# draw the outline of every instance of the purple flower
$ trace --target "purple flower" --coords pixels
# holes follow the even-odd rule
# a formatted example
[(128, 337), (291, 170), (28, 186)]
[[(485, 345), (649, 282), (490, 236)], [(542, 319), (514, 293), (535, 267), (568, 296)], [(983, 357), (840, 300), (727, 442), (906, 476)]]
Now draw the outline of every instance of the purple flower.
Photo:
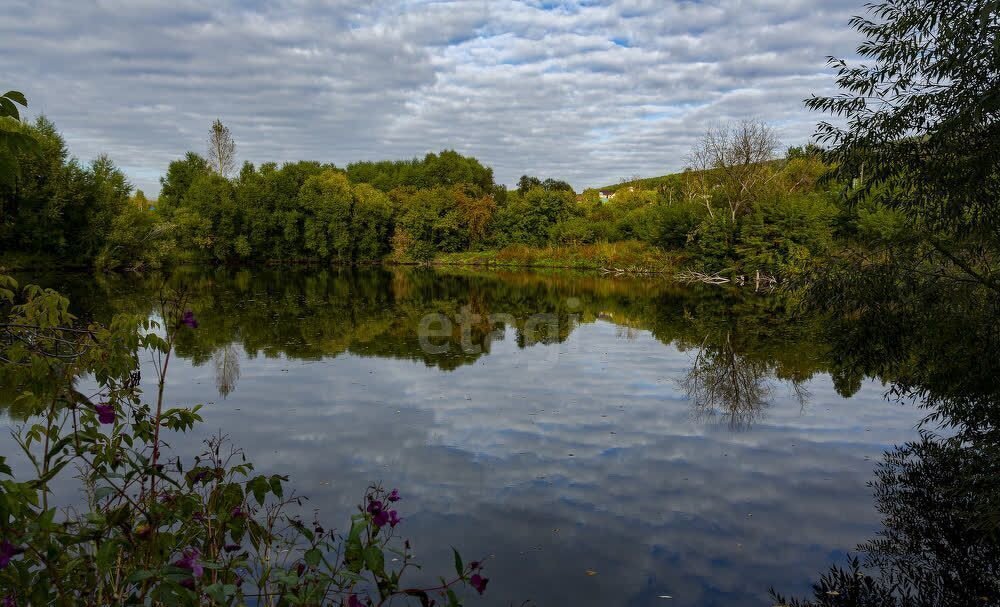
[(475, 589), (482, 595), (485, 590), (489, 579), (483, 577), (478, 574), (473, 574), (470, 579), (470, 585)]
[(116, 414), (113, 405), (107, 403), (103, 404), (95, 405), (95, 409), (98, 415), (98, 418), (101, 424), (113, 424), (116, 418)]
[(403, 520), (397, 516), (397, 510), (392, 510), (388, 512), (388, 522), (393, 528)]
[(481, 567), (481, 563), (477, 561), (474, 561), (470, 562), (470, 568), (472, 571), (476, 571)]
[(7, 540), (3, 540), (0, 544), (0, 569), (3, 569), (7, 567), (14, 556), (22, 551)]
[(195, 317), (192, 311), (189, 310), (184, 312), (182, 319), (182, 323), (188, 327), (194, 329), (198, 327), (198, 322)]
[(372, 520), (374, 525), (379, 528), (384, 526), (390, 522), (390, 513), (384, 509), (383, 503), (379, 500), (370, 500), (367, 509), (368, 513), (372, 515)]
[(356, 595), (353, 594), (349, 596), (347, 604), (348, 607), (363, 607), (364, 604), (358, 599)]
[(16, 607), (16, 602), (15, 598), (11, 595), (5, 596), (0, 604), (3, 607)]
[(243, 518), (245, 515), (244, 511), (239, 507), (236, 507), (231, 510), (231, 517), (234, 518)]
[(191, 571), (193, 579), (197, 579), (202, 577), (204, 573), (204, 567), (197, 561), (200, 556), (200, 551), (196, 548), (191, 547), (184, 550), (181, 558), (173, 563), (174, 566)]
[(393, 489), (386, 499), (391, 502), (396, 502), (400, 500), (401, 498), (399, 494), (397, 489)]

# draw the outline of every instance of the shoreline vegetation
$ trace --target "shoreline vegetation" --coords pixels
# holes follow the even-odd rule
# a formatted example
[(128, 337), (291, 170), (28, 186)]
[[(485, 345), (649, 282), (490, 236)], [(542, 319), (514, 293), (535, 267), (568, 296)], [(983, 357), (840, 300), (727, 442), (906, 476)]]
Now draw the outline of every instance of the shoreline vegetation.
[(872, 232), (892, 233), (899, 218), (877, 204), (853, 208), (843, 203), (851, 182), (822, 178), (833, 169), (816, 146), (794, 147), (777, 158), (778, 138), (770, 125), (749, 120), (711, 129), (685, 160), (690, 166), (681, 173), (577, 192), (565, 181), (523, 175), (514, 189), (495, 183), (492, 170), (477, 159), (448, 150), (419, 159), (352, 163), (342, 167), (313, 161), (235, 165), (236, 143), (219, 120), (210, 129), (208, 156), (190, 152), (167, 166), (159, 198), (153, 201), (131, 187), (123, 172), (105, 155), (86, 166), (70, 157), (64, 139), (51, 121), (43, 117), (24, 127), (39, 144), (13, 154), (24, 176), (0, 190), (0, 266), (8, 271), (61, 267), (94, 268), (103, 271), (137, 271), (189, 264), (249, 265), (289, 263), (341, 265), (398, 264), (577, 269), (604, 272), (725, 276), (734, 281), (748, 275), (792, 277), (806, 273), (836, 250)]
[[(237, 267), (315, 266), (319, 267), (334, 266), (364, 267), (375, 266), (428, 266), (435, 267), (452, 266), (481, 268), (558, 269), (590, 271), (600, 273), (620, 273), (676, 275), (684, 256), (664, 252), (638, 241), (622, 241), (613, 243), (599, 243), (592, 245), (571, 245), (536, 247), (513, 245), (503, 249), (439, 254), (427, 261), (397, 261), (390, 259), (366, 262), (337, 263), (316, 259), (270, 260), (233, 264)], [(82, 263), (67, 263), (51, 256), (14, 254), (0, 254), (0, 272), (24, 272), (57, 270), (80, 271), (92, 270), (92, 266)], [(183, 265), (205, 265), (187, 263)]]

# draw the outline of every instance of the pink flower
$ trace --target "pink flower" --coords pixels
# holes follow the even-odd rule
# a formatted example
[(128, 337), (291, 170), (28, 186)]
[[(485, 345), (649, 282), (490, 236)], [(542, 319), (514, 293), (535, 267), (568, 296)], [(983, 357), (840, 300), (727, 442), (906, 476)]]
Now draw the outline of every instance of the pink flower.
[(200, 579), (204, 573), (204, 567), (197, 561), (200, 556), (200, 551), (196, 548), (191, 547), (184, 550), (181, 558), (174, 562), (173, 565), (180, 568), (189, 570), (192, 574), (192, 578), (183, 581), (181, 584), (186, 587), (193, 587), (195, 580)]
[(401, 498), (399, 494), (397, 489), (393, 489), (389, 495), (387, 497), (388, 501), (392, 502), (396, 502), (400, 500)]
[(194, 329), (198, 327), (198, 322), (195, 317), (192, 311), (189, 310), (184, 312), (182, 319), (182, 323), (188, 327)]
[(482, 595), (485, 590), (489, 579), (483, 577), (477, 573), (471, 576), (470, 581), (470, 585), (475, 589)]
[(390, 526), (394, 528), (398, 524), (403, 520), (398, 517), (397, 511), (391, 510), (388, 514), (388, 522)]
[(347, 607), (364, 607), (364, 603), (359, 600), (356, 595), (353, 594), (348, 597)]
[(3, 569), (7, 567), (15, 555), (19, 554), (22, 551), (13, 544), (6, 540), (3, 540), (0, 544), (0, 569)]
[(95, 409), (98, 415), (98, 418), (101, 424), (113, 424), (116, 419), (116, 414), (113, 405), (106, 403), (103, 404), (95, 405)]

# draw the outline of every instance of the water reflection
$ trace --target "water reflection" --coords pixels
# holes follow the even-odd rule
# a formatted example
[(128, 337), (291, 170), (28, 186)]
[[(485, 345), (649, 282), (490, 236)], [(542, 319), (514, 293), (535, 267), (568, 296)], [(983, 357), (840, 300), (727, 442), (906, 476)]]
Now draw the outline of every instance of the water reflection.
[(240, 376), (240, 355), (236, 348), (235, 344), (231, 343), (218, 348), (213, 354), (213, 362), (215, 370), (215, 383), (220, 397), (224, 399), (233, 391)]
[[(883, 399), (884, 384), (914, 385), (915, 368), (946, 375), (955, 383), (950, 395), (967, 394), (972, 379), (958, 380), (958, 347), (935, 346), (953, 358), (946, 370), (926, 336), (906, 336), (908, 348), (879, 353), (886, 340), (868, 331), (878, 319), (834, 311), (831, 317), (803, 314), (798, 303), (782, 297), (744, 297), (728, 291), (679, 288), (661, 280), (525, 273), (436, 272), (419, 269), (234, 271), (220, 269), (141, 279), (53, 277), (48, 284), (67, 290), (81, 314), (105, 320), (119, 309), (152, 313), (161, 283), (187, 291), (200, 328), (181, 335), (168, 392), (177, 403), (208, 402), (206, 432), (220, 427), (247, 449), (260, 470), (291, 473), (294, 484), (324, 513), (347, 513), (352, 497), (372, 479), (405, 489), (408, 533), (418, 547), (444, 546), (424, 557), (447, 563), (451, 544), (470, 554), (493, 554), (490, 605), (532, 599), (541, 605), (772, 605), (767, 586), (803, 597), (812, 579), (862, 544), (875, 570), (947, 570), (996, 578), (987, 561), (997, 555), (977, 531), (955, 536), (945, 522), (955, 510), (954, 489), (938, 482), (971, 474), (960, 453), (938, 451), (940, 463), (903, 472), (904, 462), (931, 462), (928, 452), (912, 449), (876, 475), (876, 503), (867, 484), (884, 451), (920, 439), (913, 427), (930, 411)], [(967, 547), (931, 558), (914, 549), (920, 536)], [(965, 450), (963, 444), (933, 439), (932, 444)], [(895, 537), (887, 544), (866, 543), (874, 537)], [(977, 419), (968, 406), (963, 426)]]
[(717, 343), (709, 343), (708, 335), (698, 349), (693, 363), (682, 383), (699, 419), (712, 419), (721, 414), (728, 420), (730, 428), (736, 430), (749, 428), (763, 413), (770, 397), (769, 370), (762, 361), (750, 359), (736, 352), (728, 333)]
[(819, 579), (809, 600), (779, 600), (794, 605), (925, 606), (1000, 605), (1000, 384), (996, 380), (1000, 371), (1000, 300), (995, 291), (984, 287), (897, 272), (891, 265), (866, 267), (865, 279), (838, 280), (838, 276), (820, 285), (813, 297), (832, 315), (825, 332), (842, 360), (841, 384), (856, 382), (861, 376), (878, 374), (890, 385), (889, 398), (921, 407), (926, 414), (920, 437), (885, 452), (871, 484), (882, 525), (878, 532), (858, 546), (859, 559), (847, 565), (836, 563)]

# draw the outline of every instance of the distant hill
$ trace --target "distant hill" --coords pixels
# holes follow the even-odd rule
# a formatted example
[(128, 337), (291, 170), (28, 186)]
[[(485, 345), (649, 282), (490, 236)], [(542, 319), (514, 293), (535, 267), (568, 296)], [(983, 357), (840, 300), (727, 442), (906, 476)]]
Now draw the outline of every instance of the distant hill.
[(632, 187), (643, 190), (655, 190), (667, 187), (679, 187), (681, 182), (681, 173), (676, 173), (655, 177), (645, 178), (629, 181), (622, 182), (618, 184), (595, 188), (602, 191), (616, 191), (623, 188)]
[[(645, 178), (622, 182), (617, 184), (594, 188), (603, 191), (616, 191), (623, 188), (632, 187), (642, 190), (654, 190), (670, 188), (680, 188), (684, 172), (678, 172), (661, 176)], [(778, 158), (767, 162), (769, 162), (780, 167), (787, 163), (787, 158)], [(699, 171), (692, 171), (688, 168), (687, 172), (697, 173)]]

